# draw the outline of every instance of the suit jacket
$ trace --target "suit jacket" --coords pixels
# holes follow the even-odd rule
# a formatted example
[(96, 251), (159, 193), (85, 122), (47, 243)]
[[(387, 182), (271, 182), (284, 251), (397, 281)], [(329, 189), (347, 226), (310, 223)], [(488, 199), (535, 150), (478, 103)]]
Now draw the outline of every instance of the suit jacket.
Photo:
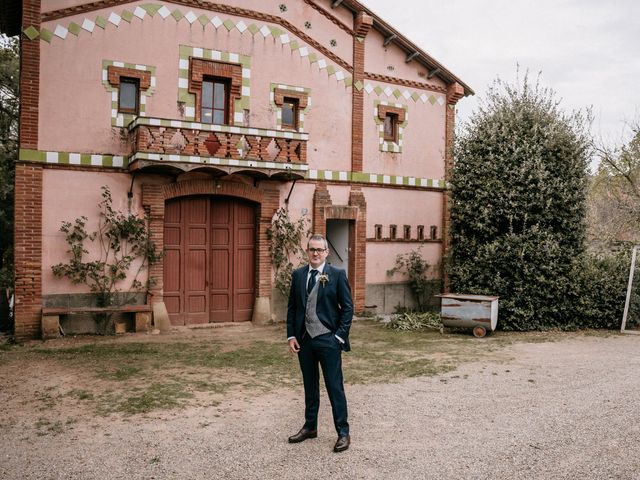
[[(353, 306), (351, 290), (344, 270), (333, 267), (326, 262), (323, 273), (330, 278), (324, 285), (318, 281), (318, 292), (316, 310), (319, 320), (332, 332), (346, 342), (340, 346), (345, 351), (350, 351), (349, 332), (353, 315)], [(287, 323), (287, 338), (294, 336), (300, 344), (305, 328), (305, 315), (307, 299), (306, 289), (309, 265), (298, 268), (293, 272), (290, 293), (288, 302)]]

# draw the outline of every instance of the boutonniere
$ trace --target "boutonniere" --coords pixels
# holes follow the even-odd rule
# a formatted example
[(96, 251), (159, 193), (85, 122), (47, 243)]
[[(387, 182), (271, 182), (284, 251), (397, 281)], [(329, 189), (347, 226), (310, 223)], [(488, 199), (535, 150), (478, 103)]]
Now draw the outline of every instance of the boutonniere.
[(323, 273), (318, 276), (317, 281), (321, 282), (323, 287), (329, 282), (329, 278), (328, 274), (324, 273)]

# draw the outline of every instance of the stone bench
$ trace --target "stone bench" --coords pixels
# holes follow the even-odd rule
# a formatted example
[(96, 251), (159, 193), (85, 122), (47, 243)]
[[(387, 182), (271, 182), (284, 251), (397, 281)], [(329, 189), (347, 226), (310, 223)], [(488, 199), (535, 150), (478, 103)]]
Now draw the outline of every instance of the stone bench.
[(151, 325), (151, 318), (152, 306), (147, 304), (142, 305), (127, 305), (103, 307), (46, 307), (42, 309), (42, 336), (44, 339), (60, 337), (60, 315), (86, 314), (131, 313), (135, 314), (135, 332), (148, 332)]

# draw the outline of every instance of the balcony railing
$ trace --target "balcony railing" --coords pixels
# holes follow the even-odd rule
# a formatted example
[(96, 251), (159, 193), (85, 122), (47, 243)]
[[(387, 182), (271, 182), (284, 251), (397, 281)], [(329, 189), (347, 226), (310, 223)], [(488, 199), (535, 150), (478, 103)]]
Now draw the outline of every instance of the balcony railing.
[(132, 149), (132, 158), (142, 158), (166, 161), (189, 159), (201, 164), (203, 158), (222, 160), (224, 164), (292, 170), (307, 170), (307, 149), (308, 133), (304, 133), (247, 127), (206, 124), (202, 123), (144, 117), (139, 117), (128, 126)]

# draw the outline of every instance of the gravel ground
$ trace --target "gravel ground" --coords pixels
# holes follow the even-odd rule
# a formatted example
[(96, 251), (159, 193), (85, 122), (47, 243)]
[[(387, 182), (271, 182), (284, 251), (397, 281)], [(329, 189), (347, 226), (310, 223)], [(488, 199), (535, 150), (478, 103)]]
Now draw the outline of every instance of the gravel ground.
[(216, 408), (197, 408), (127, 419), (92, 419), (90, 423), (79, 423), (57, 435), (40, 436), (20, 427), (18, 422), (3, 429), (0, 439), (0, 478), (7, 479), (453, 479), (640, 479), (640, 455), (635, 451), (640, 441), (639, 402), (640, 392), (640, 336), (617, 336), (605, 337), (581, 337), (551, 343), (517, 344), (507, 349), (509, 360), (466, 364), (454, 372), (434, 377), (410, 379), (394, 384), (347, 386), (353, 446), (345, 453), (335, 454), (331, 451), (335, 438), (327, 398), (322, 399), (319, 438), (293, 445), (287, 444), (287, 436), (297, 431), (302, 422), (302, 392), (286, 390), (250, 398), (236, 398)]

